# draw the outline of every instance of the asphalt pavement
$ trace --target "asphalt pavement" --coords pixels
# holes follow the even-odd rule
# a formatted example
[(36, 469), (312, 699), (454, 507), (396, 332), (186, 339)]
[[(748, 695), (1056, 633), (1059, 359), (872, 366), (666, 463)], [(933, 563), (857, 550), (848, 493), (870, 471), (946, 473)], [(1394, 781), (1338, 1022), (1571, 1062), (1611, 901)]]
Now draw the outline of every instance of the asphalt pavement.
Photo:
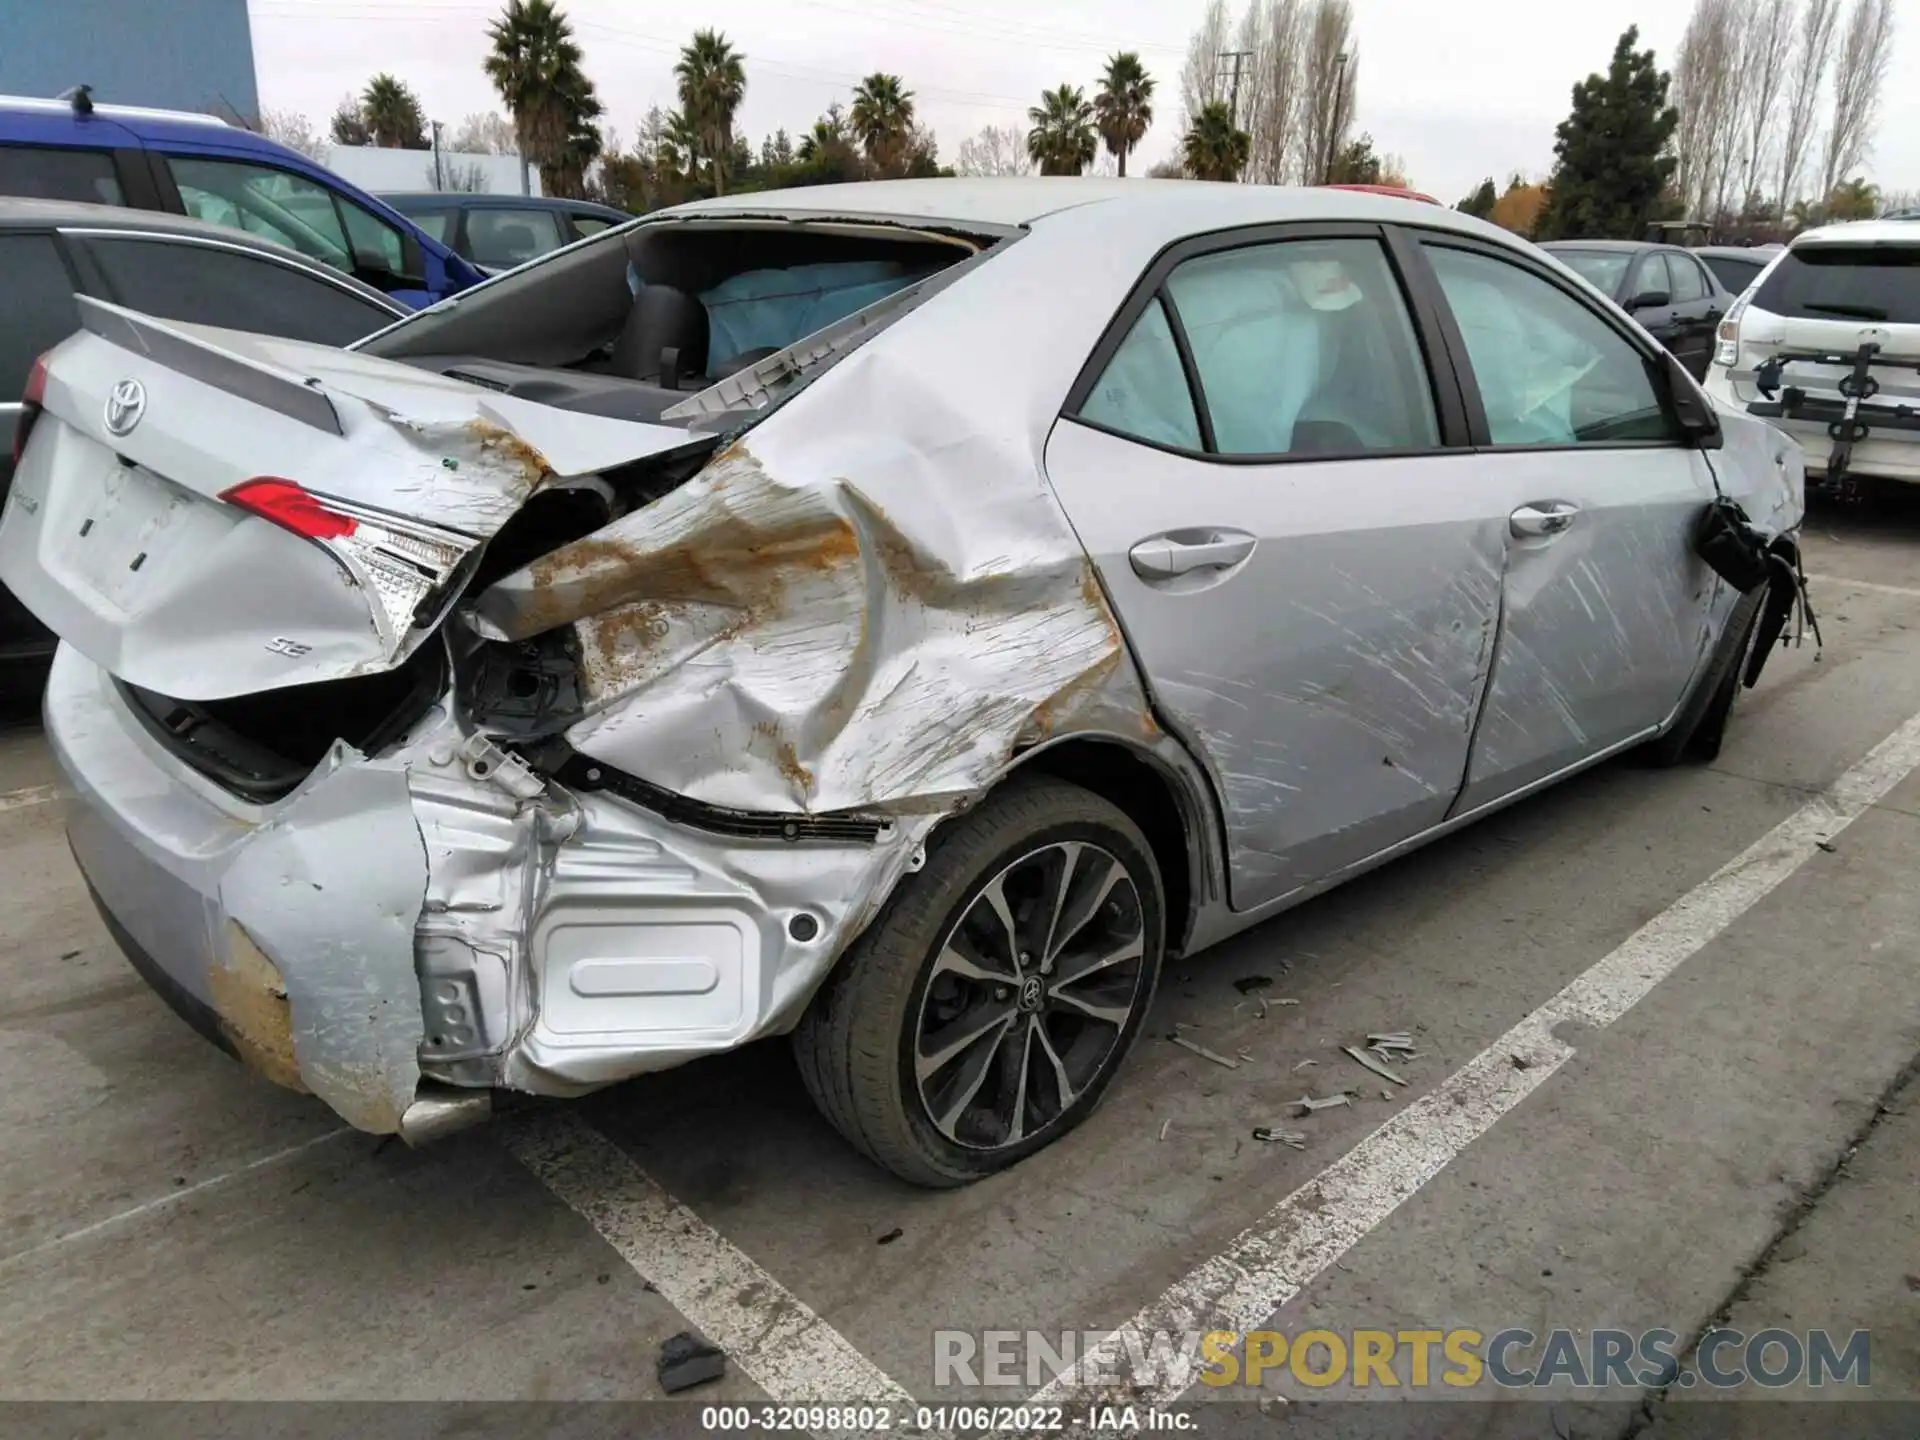
[[(111, 946), (67, 856), (49, 756), (27, 703), (0, 729), (0, 1400), (656, 1401), (659, 1345), (691, 1327), (728, 1350), (726, 1378), (695, 1393), (704, 1406), (886, 1402), (899, 1423), (921, 1405), (932, 1430), (976, 1429), (943, 1405), (1057, 1403), (1071, 1431), (1106, 1383), (1087, 1363), (1056, 1384), (1025, 1333), (1093, 1338), (1123, 1326), (1326, 1333), (1352, 1351), (1363, 1331), (1397, 1337), (1388, 1374), (1332, 1376), (1327, 1341), (1306, 1364), (1271, 1364), (1257, 1385), (1209, 1386), (1189, 1367), (1128, 1361), (1140, 1395), (1205, 1428), (1384, 1434), (1376, 1399), (1422, 1399), (1420, 1433), (1496, 1433), (1485, 1399), (1542, 1399), (1501, 1412), (1527, 1434), (1675, 1434), (1706, 1401), (1878, 1402), (1912, 1434), (1920, 1395), (1920, 1116), (1912, 1111), (1920, 1031), (1920, 520), (1823, 509), (1811, 516), (1806, 546), (1826, 647), (1782, 651), (1739, 703), (1718, 762), (1668, 771), (1609, 763), (1168, 971), (1145, 1039), (1103, 1108), (1078, 1133), (1007, 1174), (952, 1194), (916, 1192), (852, 1154), (813, 1112), (780, 1041), (629, 1084), (570, 1105), (538, 1105), (421, 1151), (347, 1131), (317, 1102), (276, 1090), (204, 1043), (152, 996)], [(1672, 1332), (1672, 1383), (1504, 1384), (1485, 1367), (1465, 1385), (1439, 1379), (1445, 1336), (1528, 1333), (1505, 1351), (1504, 1374), (1541, 1376), (1555, 1334)], [(1871, 1338), (1870, 1372), (1821, 1387), (1701, 1378), (1697, 1342), (1723, 1330)], [(1393, 1030), (1415, 1042), (1398, 1086), (1360, 1068), (1341, 1048)], [(1408, 1335), (1439, 1331), (1427, 1385), (1411, 1383)], [(1354, 1103), (1293, 1120), (1288, 1102), (1345, 1087)], [(1233, 1069), (1158, 1039), (1179, 1024)], [(799, 1414), (800, 1430), (861, 1429), (848, 1415)], [(1770, 1435), (1777, 1405), (1724, 1412)], [(691, 1430), (725, 1415), (661, 1408), (655, 1413)], [(1260, 1126), (1300, 1132), (1299, 1147), (1254, 1139)]]

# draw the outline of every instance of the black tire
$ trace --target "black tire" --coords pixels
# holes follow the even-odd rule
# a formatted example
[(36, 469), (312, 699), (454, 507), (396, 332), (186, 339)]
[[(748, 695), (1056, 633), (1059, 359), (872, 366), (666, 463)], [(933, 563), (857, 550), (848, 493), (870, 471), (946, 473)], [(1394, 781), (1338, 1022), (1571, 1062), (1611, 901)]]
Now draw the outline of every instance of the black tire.
[[(792, 1037), (801, 1075), (818, 1108), (852, 1145), (909, 1183), (933, 1188), (956, 1188), (1016, 1163), (1073, 1130), (1096, 1107), (1145, 1023), (1164, 951), (1165, 892), (1154, 856), (1139, 828), (1111, 802), (1059, 779), (1016, 780), (994, 792), (976, 810), (939, 828), (929, 845), (925, 865), (898, 883), (873, 925), (852, 945), (815, 997)], [(1113, 1036), (1084, 1084), (1067, 1085), (1067, 1070), (1053, 1089), (1058, 1111), (1029, 1134), (1010, 1143), (961, 1144), (937, 1125), (915, 1066), (933, 985), (956, 984), (952, 974), (935, 975), (944, 950), (959, 947), (962, 924), (997, 881), (1003, 897), (1014, 887), (1006, 877), (1058, 846), (1070, 891), (1074, 867), (1083, 853), (1116, 862), (1131, 885), (1134, 904), (1116, 884), (1101, 892), (1107, 899), (1090, 904), (1084, 924), (1123, 914), (1120, 924), (1137, 925), (1141, 952), (1138, 965), (1114, 966), (1119, 982), (1132, 995), (1125, 1024), (1112, 1025)], [(1065, 988), (1061, 974), (1045, 982), (1037, 1002), (1053, 1017), (1035, 1013), (1032, 1024), (1093, 1025), (1064, 1010), (1053, 1013), (1045, 983)], [(1009, 1135), (1042, 1107), (1029, 1111), (1026, 1087), (1017, 1081)], [(995, 1039), (979, 1064), (999, 1089), (1001, 1040)], [(1038, 903), (1016, 904), (1012, 950)], [(1028, 1024), (1026, 986), (1020, 986), (1016, 1028)]]
[(1733, 609), (1708, 673), (1702, 677), (1672, 728), (1664, 735), (1642, 747), (1641, 756), (1650, 767), (1669, 768), (1690, 761), (1704, 763), (1717, 759), (1752, 644), (1767, 589), (1764, 585), (1741, 597)]

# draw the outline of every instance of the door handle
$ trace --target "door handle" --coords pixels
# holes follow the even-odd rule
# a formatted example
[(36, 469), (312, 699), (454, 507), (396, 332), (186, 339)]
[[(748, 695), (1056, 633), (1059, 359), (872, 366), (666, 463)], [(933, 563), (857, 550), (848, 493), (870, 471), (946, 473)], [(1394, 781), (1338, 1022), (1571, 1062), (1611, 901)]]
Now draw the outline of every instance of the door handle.
[(1211, 531), (1207, 532), (1181, 532), (1153, 537), (1138, 543), (1129, 551), (1129, 559), (1136, 573), (1147, 579), (1167, 579), (1204, 569), (1224, 570), (1233, 567), (1251, 555), (1257, 543), (1255, 537), (1238, 532)]
[(1556, 535), (1569, 528), (1580, 511), (1578, 507), (1565, 502), (1552, 501), (1522, 505), (1510, 515), (1510, 528), (1514, 536), (1524, 538)]

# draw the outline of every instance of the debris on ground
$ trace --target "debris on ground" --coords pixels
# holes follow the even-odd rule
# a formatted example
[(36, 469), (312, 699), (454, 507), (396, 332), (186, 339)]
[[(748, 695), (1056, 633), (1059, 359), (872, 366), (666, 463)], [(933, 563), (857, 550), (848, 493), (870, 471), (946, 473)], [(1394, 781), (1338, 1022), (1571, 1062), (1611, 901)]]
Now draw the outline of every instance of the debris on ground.
[(1320, 1063), (1316, 1060), (1311, 1058), (1301, 1060), (1291, 1067), (1292, 1073), (1298, 1073), (1312, 1067), (1316, 1067)]
[(662, 1344), (657, 1363), (657, 1375), (662, 1389), (669, 1394), (722, 1378), (725, 1367), (725, 1353), (689, 1330), (673, 1336)]
[(1407, 1032), (1370, 1033), (1367, 1037), (1368, 1048), (1378, 1051), (1392, 1051), (1411, 1052), (1415, 1049), (1411, 1035)]
[(1171, 1033), (1167, 1038), (1174, 1044), (1218, 1065), (1231, 1069), (1239, 1069), (1239, 1061), (1225, 1057), (1194, 1042), (1177, 1033)]
[(901, 1227), (895, 1227), (878, 1237), (876, 1243), (883, 1246), (892, 1243), (903, 1236), (904, 1232)]
[(1332, 1096), (1318, 1099), (1308, 1096), (1304, 1096), (1290, 1103), (1290, 1107), (1300, 1113), (1304, 1114), (1337, 1107), (1351, 1107), (1351, 1095), (1347, 1092), (1342, 1092)]
[(1168, 1137), (1172, 1121), (1168, 1119), (1163, 1121), (1158, 1137), (1160, 1141), (1165, 1141)]
[(1404, 1078), (1397, 1074), (1382, 1061), (1356, 1046), (1349, 1045), (1341, 1047), (1343, 1052), (1374, 1073), (1398, 1085), (1409, 1084)]
[(1308, 1138), (1307, 1133), (1263, 1126), (1255, 1128), (1252, 1132), (1252, 1136), (1256, 1141), (1281, 1144), (1297, 1150), (1304, 1150)]
[(1234, 988), (1243, 995), (1248, 995), (1270, 988), (1274, 983), (1271, 977), (1256, 974), (1239, 978), (1233, 982)]
[(1823, 839), (1815, 841), (1817, 848), (1826, 853), (1836, 853), (1837, 847), (1831, 842)]
[(1394, 1097), (1393, 1092), (1383, 1088), (1380, 1092), (1380, 1097), (1382, 1101), (1391, 1101)]

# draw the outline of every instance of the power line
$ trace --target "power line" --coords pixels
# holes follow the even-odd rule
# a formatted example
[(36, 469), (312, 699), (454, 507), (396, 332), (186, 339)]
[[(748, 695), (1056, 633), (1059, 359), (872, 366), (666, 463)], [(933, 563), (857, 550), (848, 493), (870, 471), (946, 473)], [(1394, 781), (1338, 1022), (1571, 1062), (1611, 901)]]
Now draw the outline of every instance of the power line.
[(1230, 112), (1233, 128), (1238, 130), (1237, 107), (1238, 92), (1244, 64), (1253, 58), (1253, 51), (1229, 51), (1220, 53), (1218, 58), (1222, 62), (1231, 62), (1229, 82), (1230, 86)]

